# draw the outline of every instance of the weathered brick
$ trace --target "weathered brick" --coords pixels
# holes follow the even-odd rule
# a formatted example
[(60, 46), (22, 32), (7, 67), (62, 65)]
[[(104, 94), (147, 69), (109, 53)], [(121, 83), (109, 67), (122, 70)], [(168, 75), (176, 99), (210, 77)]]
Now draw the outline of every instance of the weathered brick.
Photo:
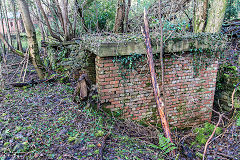
[[(216, 82), (217, 62), (214, 62), (214, 64), (206, 70), (201, 70), (198, 76), (194, 77), (192, 62), (191, 57), (181, 57), (183, 58), (178, 58), (174, 61), (170, 58), (165, 60), (165, 77), (164, 75), (165, 81), (166, 101), (167, 113), (171, 115), (169, 120), (170, 124), (177, 126), (185, 124), (188, 125), (196, 124), (200, 122), (199, 120), (190, 123), (190, 119), (202, 114), (203, 115), (202, 119), (207, 120), (211, 119), (211, 111), (204, 108), (212, 107)], [(100, 102), (112, 102), (111, 109), (121, 108), (125, 104), (129, 109), (126, 108), (124, 115), (135, 119), (140, 119), (147, 115), (152, 114), (151, 111), (156, 105), (155, 99), (153, 93), (149, 69), (147, 65), (138, 65), (136, 69), (138, 71), (128, 72), (124, 80), (119, 71), (119, 64), (113, 63), (112, 61), (112, 57), (102, 58), (96, 57), (96, 68), (99, 93), (104, 100)], [(157, 79), (161, 87), (161, 72), (159, 60), (155, 61), (156, 65)], [(177, 109), (180, 106), (185, 106), (184, 110), (178, 112)], [(205, 89), (200, 91), (201, 88)], [(125, 70), (120, 72), (126, 72)], [(103, 76), (107, 74), (107, 77)]]

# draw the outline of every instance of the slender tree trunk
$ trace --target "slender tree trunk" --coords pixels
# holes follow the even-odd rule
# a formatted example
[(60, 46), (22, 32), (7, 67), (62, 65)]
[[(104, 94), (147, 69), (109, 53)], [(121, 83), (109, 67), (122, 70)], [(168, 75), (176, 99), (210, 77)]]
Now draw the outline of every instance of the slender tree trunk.
[(51, 36), (56, 39), (60, 41), (61, 42), (62, 41), (60, 37), (53, 32), (51, 27), (47, 16), (41, 4), (40, 0), (36, 0), (36, 3), (38, 7), (41, 11), (45, 20), (46, 23)]
[(75, 0), (74, 3), (75, 7), (74, 5), (74, 16), (73, 29), (73, 35), (75, 38), (76, 34), (76, 30), (77, 18), (77, 0)]
[(67, 41), (71, 39), (71, 33), (70, 26), (71, 28), (70, 23), (68, 19), (68, 0), (60, 0), (60, 4), (61, 12), (63, 20), (64, 32), (66, 42)]
[(194, 19), (193, 23), (194, 22), (193, 26), (195, 34), (196, 33), (203, 32), (205, 28), (207, 19), (208, 2), (208, 0), (196, 0), (194, 6)]
[(26, 32), (24, 26), (23, 21), (22, 14), (20, 14), (20, 20), (19, 18), (20, 24), (20, 26), (21, 32), (25, 33)]
[(9, 43), (10, 43), (11, 46), (12, 44), (11, 33), (10, 29), (9, 22), (7, 14), (7, 11), (8, 13), (6, 5), (5, 0), (3, 0), (3, 6), (5, 19), (7, 34)]
[(21, 51), (17, 50), (12, 46), (8, 43), (8, 42), (4, 37), (4, 35), (0, 33), (0, 39), (3, 43), (4, 45), (8, 47), (9, 50), (18, 55), (22, 57), (24, 57), (24, 55)]
[(212, 33), (220, 32), (222, 25), (226, 9), (227, 5), (227, 0), (211, 0), (209, 4), (210, 6), (208, 13), (207, 23), (206, 25), (205, 32)]
[(128, 5), (126, 10), (126, 14), (125, 21), (126, 22), (125, 25), (125, 32), (128, 32), (129, 28), (128, 23), (129, 18), (129, 14), (131, 6), (131, 0), (128, 0)]
[(125, 0), (118, 0), (118, 5), (116, 13), (115, 22), (114, 29), (114, 33), (123, 33), (124, 29), (124, 25), (125, 11)]
[(63, 18), (62, 13), (58, 0), (54, 0), (54, 3), (57, 9), (56, 14), (58, 17), (63, 30), (64, 33), (65, 28)]
[[(4, 27), (5, 29), (3, 16), (2, 9), (1, 0), (0, 1), (0, 15), (2, 30), (3, 37), (5, 40), (5, 30)], [(4, 43), (2, 44), (3, 46), (3, 57), (4, 57), (6, 53), (5, 54), (6, 50), (7, 45), (6, 47)]]
[[(163, 26), (162, 17), (162, 13), (161, 0), (159, 0), (159, 14), (160, 30), (160, 36), (161, 34), (160, 41), (160, 53), (161, 69), (161, 83), (162, 81), (161, 90), (163, 95), (163, 99), (162, 97), (164, 104), (165, 102), (165, 92), (164, 77), (164, 70), (163, 55)], [(166, 113), (166, 109), (165, 105), (164, 108), (164, 113)], [(166, 114), (166, 118), (167, 118), (167, 114)]]
[(41, 17), (41, 12), (37, 1), (35, 1), (36, 6), (37, 8), (37, 12), (39, 19), (39, 21), (38, 22), (41, 33), (42, 40), (45, 41), (45, 35), (42, 22), (43, 22), (42, 15)]
[(95, 3), (96, 15), (95, 14), (96, 18), (96, 29), (98, 33), (99, 31), (99, 27), (98, 14), (97, 1), (95, 1)]
[(158, 112), (160, 116), (162, 125), (166, 138), (170, 138), (169, 139), (172, 143), (170, 128), (169, 130), (169, 125), (164, 112), (164, 104), (161, 97), (160, 96), (160, 91), (158, 86), (157, 81), (154, 64), (153, 60), (153, 56), (151, 44), (149, 34), (149, 27), (146, 10), (145, 8), (144, 13), (144, 29), (143, 33), (145, 38), (145, 42), (147, 51), (148, 62), (150, 70), (152, 82), (154, 93), (155, 98), (157, 105)]
[(84, 12), (83, 11), (87, 9), (94, 0), (85, 0), (83, 4), (81, 6), (81, 2), (83, 1), (79, 0), (81, 1), (77, 4), (77, 9), (79, 16), (80, 16), (83, 29), (87, 32), (89, 32), (88, 28), (85, 22), (84, 16)]
[(18, 45), (17, 49), (18, 49), (22, 52), (23, 52), (21, 40), (20, 35), (19, 27), (17, 22), (16, 11), (15, 0), (10, 0), (12, 6), (14, 18), (14, 23), (17, 33), (16, 31), (17, 43), (17, 47)]
[(36, 37), (36, 33), (31, 19), (29, 10), (28, 5), (25, 0), (18, 0), (19, 4), (20, 11), (21, 11), (24, 24), (24, 25), (28, 39), (28, 44), (29, 48), (30, 58), (35, 68), (40, 79), (43, 79), (44, 77), (44, 71), (45, 71), (39, 55), (39, 51)]

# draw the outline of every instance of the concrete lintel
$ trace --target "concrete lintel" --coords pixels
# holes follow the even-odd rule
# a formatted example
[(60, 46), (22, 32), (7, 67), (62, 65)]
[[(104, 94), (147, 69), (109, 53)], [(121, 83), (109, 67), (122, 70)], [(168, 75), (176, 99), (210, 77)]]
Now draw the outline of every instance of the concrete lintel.
[[(102, 43), (98, 49), (96, 55), (97, 55), (100, 57), (121, 56), (126, 55), (130, 55), (134, 53), (139, 54), (146, 54), (146, 47), (144, 42), (127, 42), (125, 43)], [(205, 45), (202, 40), (201, 44), (199, 41), (190, 39), (183, 39), (176, 41), (170, 40), (166, 43), (164, 49), (164, 53), (175, 53), (185, 51), (190, 51), (190, 49), (195, 48), (200, 48), (205, 49), (209, 48), (209, 44), (205, 43)], [(153, 50), (153, 53), (157, 53), (160, 51), (158, 50), (156, 45), (154, 45), (152, 46)]]

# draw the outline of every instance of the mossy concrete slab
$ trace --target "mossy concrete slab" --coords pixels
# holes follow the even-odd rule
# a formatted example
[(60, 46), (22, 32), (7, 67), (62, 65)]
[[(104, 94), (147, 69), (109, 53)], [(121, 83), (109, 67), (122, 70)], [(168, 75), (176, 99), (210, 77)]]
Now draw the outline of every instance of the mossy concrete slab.
[[(94, 53), (100, 57), (120, 56), (128, 55), (132, 55), (133, 53), (140, 54), (146, 54), (146, 46), (144, 42), (128, 42), (124, 43), (102, 43), (100, 44), (98, 50), (97, 48), (97, 53)], [(197, 49), (201, 48), (202, 49), (206, 49), (210, 47), (209, 41), (207, 44), (207, 40), (206, 38), (206, 43), (204, 39), (201, 42), (195, 39), (182, 39), (180, 40), (170, 40), (165, 44), (164, 49), (164, 53), (174, 53), (186, 51), (191, 51), (192, 48)], [(152, 46), (153, 52), (153, 53), (157, 53), (160, 51), (160, 47), (155, 45)]]

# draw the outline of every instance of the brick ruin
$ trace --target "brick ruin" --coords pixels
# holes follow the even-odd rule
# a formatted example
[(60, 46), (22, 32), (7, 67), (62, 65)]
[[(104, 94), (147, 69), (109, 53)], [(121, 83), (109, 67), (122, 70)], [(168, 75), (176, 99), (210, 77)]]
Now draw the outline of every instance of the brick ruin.
[[(121, 111), (122, 116), (135, 120), (146, 120), (151, 121), (156, 120), (157, 114), (156, 104), (153, 92), (150, 75), (145, 53), (146, 49), (143, 43), (132, 43), (116, 44), (113, 43), (109, 44), (102, 44), (97, 53), (96, 54), (95, 62), (96, 70), (96, 84), (98, 88), (99, 98), (102, 106), (116, 112)], [(198, 74), (194, 74), (193, 57), (191, 53), (190, 55), (188, 43), (182, 41), (181, 43), (169, 44), (165, 47), (164, 54), (164, 76), (165, 104), (166, 108), (165, 108), (170, 126), (183, 127), (190, 127), (211, 120), (215, 89), (218, 66), (218, 61), (214, 59), (211, 59), (211, 64), (205, 69), (200, 69)], [(123, 69), (120, 62), (115, 62), (116, 56), (128, 58), (133, 53), (143, 54), (142, 60), (136, 60), (137, 62), (133, 69)], [(158, 57), (155, 61), (155, 68), (158, 79), (159, 86), (161, 89), (161, 71)], [(175, 53), (185, 51), (184, 55), (180, 56), (171, 56)], [(196, 47), (204, 47), (194, 42)], [(157, 49), (155, 47), (153, 52), (157, 53)]]

